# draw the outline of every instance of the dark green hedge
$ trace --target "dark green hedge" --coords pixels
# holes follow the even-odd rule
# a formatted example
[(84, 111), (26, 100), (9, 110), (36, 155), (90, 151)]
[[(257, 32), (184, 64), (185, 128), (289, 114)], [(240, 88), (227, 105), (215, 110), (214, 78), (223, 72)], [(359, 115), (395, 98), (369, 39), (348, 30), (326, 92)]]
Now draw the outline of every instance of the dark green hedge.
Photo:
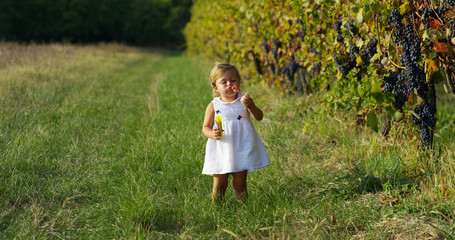
[(65, 0), (1, 0), (0, 5), (0, 40), (24, 42), (45, 42), (66, 41), (74, 43), (89, 43), (103, 41), (116, 41), (133, 45), (171, 47), (183, 44), (184, 40), (181, 30), (190, 18), (189, 10), (192, 4), (192, 0)]

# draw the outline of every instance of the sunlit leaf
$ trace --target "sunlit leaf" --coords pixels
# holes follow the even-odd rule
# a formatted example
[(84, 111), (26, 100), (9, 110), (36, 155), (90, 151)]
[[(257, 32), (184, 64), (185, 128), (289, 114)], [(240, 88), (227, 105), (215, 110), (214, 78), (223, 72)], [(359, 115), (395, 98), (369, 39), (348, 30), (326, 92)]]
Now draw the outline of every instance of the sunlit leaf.
[(417, 22), (417, 26), (419, 26), (419, 30), (422, 31), (425, 29), (424, 23), (423, 25), (422, 23), (419, 19)]
[(362, 23), (363, 21), (363, 9), (360, 9), (359, 13), (357, 15), (357, 21), (358, 23)]
[(409, 1), (407, 0), (400, 6), (400, 14), (403, 15), (409, 11), (410, 10)]
[(422, 35), (422, 38), (423, 40), (428, 39), (428, 32), (426, 31), (424, 31)]
[(356, 42), (355, 40), (355, 45), (360, 48), (362, 48), (364, 43), (363, 39), (359, 38)]
[(404, 114), (398, 111), (396, 111), (393, 116), (394, 120), (398, 122), (402, 120), (404, 115), (402, 115)]
[(373, 56), (370, 60), (370, 62), (374, 62), (378, 60), (379, 60), (382, 55), (381, 53), (377, 53), (373, 55)]
[(355, 54), (356, 56), (356, 65), (357, 67), (363, 65), (363, 61), (360, 55), (359, 54)]

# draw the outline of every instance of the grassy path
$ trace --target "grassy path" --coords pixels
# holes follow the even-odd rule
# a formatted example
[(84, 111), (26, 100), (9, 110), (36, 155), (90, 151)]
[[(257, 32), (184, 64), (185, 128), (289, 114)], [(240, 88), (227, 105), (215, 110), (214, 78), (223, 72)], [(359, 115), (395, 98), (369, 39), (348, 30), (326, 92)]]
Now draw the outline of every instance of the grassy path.
[(11, 44), (2, 47), (14, 55), (2, 61), (1, 130), (1, 199), (2, 218), (0, 222), (1, 235), (8, 238), (21, 237), (59, 237), (66, 238), (79, 237), (122, 236), (126, 228), (120, 220), (119, 207), (128, 177), (130, 162), (142, 157), (150, 157), (152, 153), (140, 156), (135, 154), (137, 135), (147, 128), (147, 112), (146, 97), (150, 92), (150, 87), (160, 58), (159, 54), (149, 54), (119, 46), (108, 46), (79, 48), (68, 46), (37, 46), (25, 47)]
[[(228, 189), (226, 201), (218, 207), (211, 204), (211, 178), (201, 175), (206, 138), (200, 132), (204, 109), (211, 99), (211, 91), (206, 79), (210, 66), (204, 67), (195, 60), (175, 52), (136, 49), (118, 45), (104, 45), (80, 47), (66, 45), (30, 46), (2, 43), (0, 50), (0, 239), (56, 238), (77, 239), (194, 238), (199, 239), (263, 238), (352, 239), (405, 239), (449, 237), (455, 232), (453, 211), (455, 171), (452, 133), (439, 132), (440, 153), (421, 157), (414, 143), (400, 137), (385, 139), (365, 129), (359, 129), (344, 113), (320, 114), (314, 99), (298, 97), (282, 98), (266, 86), (245, 86), (265, 113), (264, 121), (255, 123), (272, 161), (272, 165), (250, 175), (248, 185), (251, 198), (243, 204), (235, 201), (232, 186)], [(441, 129), (449, 129), (454, 116), (443, 116)], [(397, 124), (390, 133), (399, 136), (404, 129)]]
[(116, 238), (149, 235), (155, 230), (174, 233), (183, 227), (177, 207), (187, 200), (188, 189), (195, 189), (201, 200), (206, 198), (207, 188), (198, 186), (204, 140), (200, 134), (202, 99), (209, 97), (209, 90), (201, 91), (204, 75), (194, 61), (172, 52), (151, 52), (112, 45), (80, 48), (69, 46), (25, 46), (7, 44), (1, 49), (15, 55), (2, 59), (1, 72), (1, 163), (1, 205), (0, 235), (7, 238), (24, 237), (90, 238), (97, 237)]

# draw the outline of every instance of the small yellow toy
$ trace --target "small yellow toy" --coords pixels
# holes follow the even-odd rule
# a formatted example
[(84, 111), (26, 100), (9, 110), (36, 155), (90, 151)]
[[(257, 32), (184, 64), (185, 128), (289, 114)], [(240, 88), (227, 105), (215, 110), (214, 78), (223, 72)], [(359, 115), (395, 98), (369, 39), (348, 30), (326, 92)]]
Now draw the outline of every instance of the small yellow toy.
[(221, 137), (223, 137), (222, 121), (222, 117), (220, 116), (215, 116), (215, 122), (217, 123), (219, 130), (221, 134), (220, 138)]

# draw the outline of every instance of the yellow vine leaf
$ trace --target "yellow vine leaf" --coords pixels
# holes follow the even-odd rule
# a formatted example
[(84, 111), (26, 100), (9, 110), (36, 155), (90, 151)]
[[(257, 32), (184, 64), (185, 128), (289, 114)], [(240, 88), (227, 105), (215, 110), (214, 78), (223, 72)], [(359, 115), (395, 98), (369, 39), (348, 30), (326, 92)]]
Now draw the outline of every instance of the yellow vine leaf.
[(438, 67), (436, 62), (431, 59), (427, 59), (426, 58), (425, 63), (426, 80), (429, 84), (431, 77), (432, 77), (434, 73), (439, 71), (439, 67)]
[(407, 0), (400, 6), (400, 14), (403, 15), (409, 11), (410, 10), (409, 1)]
[(362, 47), (364, 43), (365, 42), (361, 39), (357, 39), (359, 40), (356, 40), (355, 45), (360, 48), (362, 48)]
[(382, 53), (377, 53), (373, 55), (373, 56), (370, 60), (370, 62), (374, 62), (378, 60), (379, 60), (379, 59), (382, 55)]
[(356, 54), (356, 63), (357, 65), (356, 64), (357, 67), (362, 65), (363, 63), (363, 61), (360, 55), (356, 53), (355, 56)]
[(374, 62), (378, 60), (379, 60), (382, 55), (382, 52), (379, 46), (379, 43), (377, 46), (377, 53), (373, 55), (371, 59), (370, 58), (370, 62)]
[(422, 37), (423, 40), (429, 39), (428, 31), (424, 31)]
[(363, 21), (363, 9), (360, 9), (359, 13), (357, 15), (357, 19), (358, 23), (362, 23)]

